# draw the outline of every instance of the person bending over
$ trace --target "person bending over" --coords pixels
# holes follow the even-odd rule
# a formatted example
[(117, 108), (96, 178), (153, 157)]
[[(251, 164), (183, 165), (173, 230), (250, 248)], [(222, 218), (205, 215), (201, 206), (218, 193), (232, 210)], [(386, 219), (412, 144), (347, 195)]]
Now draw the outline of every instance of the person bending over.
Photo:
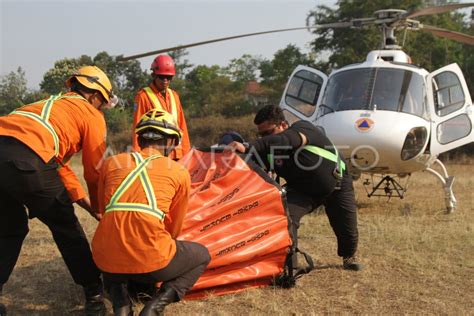
[[(301, 218), (323, 204), (331, 226), (337, 238), (337, 254), (343, 258), (343, 268), (349, 270), (359, 270), (363, 267), (358, 261), (356, 254), (358, 243), (357, 211), (352, 180), (345, 165), (343, 158), (337, 151), (322, 129), (317, 127), (306, 121), (298, 121), (290, 126), (285, 119), (281, 109), (273, 105), (267, 105), (256, 114), (254, 121), (257, 127), (260, 138), (246, 144), (239, 142), (231, 142), (225, 150), (251, 154), (264, 164), (266, 169), (274, 172), (286, 181), (287, 199), (290, 214), (292, 235), (296, 241)], [(296, 267), (296, 256), (293, 256), (293, 266)]]
[(180, 232), (187, 208), (190, 189), (190, 175), (184, 167), (167, 156), (179, 143), (182, 133), (173, 123), (173, 118), (166, 111), (152, 110), (142, 117), (136, 127), (140, 151), (118, 154), (107, 159), (102, 168), (99, 181), (100, 202), (99, 209), (103, 214), (92, 241), (92, 253), (97, 266), (102, 270), (105, 284), (111, 296), (115, 315), (132, 315), (132, 308), (126, 284), (130, 281), (153, 284), (163, 282), (160, 288), (145, 305), (140, 315), (160, 315), (168, 304), (179, 301), (198, 279), (208, 265), (210, 258), (207, 248), (195, 242), (176, 240)]

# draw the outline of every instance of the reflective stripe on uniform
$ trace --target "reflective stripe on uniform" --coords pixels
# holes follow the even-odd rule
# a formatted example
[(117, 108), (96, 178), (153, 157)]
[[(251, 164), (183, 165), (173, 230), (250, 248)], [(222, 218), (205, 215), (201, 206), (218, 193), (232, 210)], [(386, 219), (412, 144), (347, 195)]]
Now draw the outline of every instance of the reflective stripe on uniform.
[[(323, 149), (319, 147), (311, 145), (307, 145), (302, 148), (306, 150), (323, 158), (331, 161), (336, 163), (337, 168), (336, 168), (340, 177), (342, 178), (344, 172), (346, 167), (344, 161), (340, 159), (340, 157), (336, 148), (335, 146), (334, 149), (336, 153), (335, 154), (325, 149)], [(270, 166), (273, 166), (273, 154), (267, 154), (267, 159), (270, 164)]]
[(311, 145), (307, 145), (303, 147), (303, 149), (308, 151), (330, 161), (335, 162), (338, 170), (339, 175), (342, 177), (346, 167), (344, 161), (340, 159), (340, 157), (336, 147), (333, 147), (335, 151), (335, 153), (333, 153), (325, 149), (315, 146)]
[[(131, 154), (135, 160), (136, 166), (127, 176), (118, 187), (114, 193), (105, 209), (105, 213), (113, 211), (142, 212), (156, 217), (163, 221), (166, 214), (158, 208), (154, 191), (154, 189), (146, 169), (147, 165), (154, 159), (164, 157), (161, 155), (154, 155), (144, 159), (139, 153), (135, 152)], [(145, 192), (148, 204), (140, 203), (135, 203), (117, 202), (130, 187), (138, 177)]]
[(63, 96), (60, 94), (56, 95), (53, 95), (45, 101), (39, 101), (32, 104), (36, 104), (45, 102), (40, 115), (32, 112), (17, 110), (12, 111), (10, 114), (15, 114), (24, 116), (33, 119), (45, 127), (48, 131), (52, 135), (54, 143), (55, 157), (58, 157), (59, 153), (59, 138), (53, 127), (49, 122), (49, 118), (54, 101), (61, 99), (85, 99), (81, 96), (73, 96), (75, 95), (67, 96)]
[[(153, 104), (156, 109), (168, 112), (161, 103), (156, 95), (150, 87), (145, 87), (144, 90), (146, 93), (148, 97)], [(166, 93), (170, 95), (171, 107), (171, 113), (170, 113), (173, 117), (175, 121), (176, 125), (178, 122), (178, 116), (176, 102), (174, 96), (171, 89), (168, 88)]]

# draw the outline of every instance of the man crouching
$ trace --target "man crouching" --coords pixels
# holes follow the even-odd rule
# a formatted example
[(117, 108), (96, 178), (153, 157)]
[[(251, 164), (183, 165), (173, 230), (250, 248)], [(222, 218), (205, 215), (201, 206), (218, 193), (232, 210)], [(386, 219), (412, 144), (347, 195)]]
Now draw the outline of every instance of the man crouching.
[(155, 109), (145, 114), (135, 128), (141, 150), (138, 152), (124, 153), (108, 158), (102, 167), (99, 185), (99, 208), (103, 215), (92, 242), (93, 259), (103, 272), (104, 280), (111, 296), (115, 315), (132, 315), (132, 308), (127, 289), (127, 281), (153, 284), (163, 282), (159, 290), (145, 305), (139, 315), (162, 315), (166, 305), (179, 301), (201, 276), (210, 261), (210, 256), (206, 247), (194, 242), (175, 240), (180, 232), (187, 208), (190, 188), (190, 177), (185, 167), (166, 157), (180, 141), (181, 134), (168, 113)]

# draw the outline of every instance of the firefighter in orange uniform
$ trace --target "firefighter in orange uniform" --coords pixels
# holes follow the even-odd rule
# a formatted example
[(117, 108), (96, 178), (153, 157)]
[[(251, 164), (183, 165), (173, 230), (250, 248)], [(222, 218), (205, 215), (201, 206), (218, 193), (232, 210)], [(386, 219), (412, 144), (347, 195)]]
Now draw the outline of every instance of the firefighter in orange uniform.
[[(48, 227), (75, 282), (83, 286), (86, 298), (85, 310), (87, 315), (103, 315), (105, 311), (102, 294), (102, 284), (100, 280), (100, 273), (93, 261), (89, 245), (83, 230), (74, 212), (73, 202), (77, 203), (98, 219), (97, 207), (99, 170), (97, 168), (102, 161), (105, 150), (106, 125), (101, 108), (116, 104), (116, 97), (112, 95), (111, 83), (105, 73), (95, 66), (87, 66), (80, 69), (65, 82), (71, 92), (52, 96), (47, 99), (17, 109), (8, 115), (0, 118), (0, 173), (3, 179), (0, 183), (0, 290), (7, 281), (17, 261), (23, 241), (28, 232), (28, 218), (36, 217)], [(81, 149), (84, 175), (88, 188), (89, 197), (68, 164), (69, 159)]]
[[(154, 60), (151, 66), (152, 74), (152, 82), (146, 87), (140, 90), (135, 97), (135, 105), (133, 125), (135, 127), (144, 114), (153, 109), (165, 111), (170, 114), (182, 133), (181, 143), (170, 153), (169, 157), (175, 160), (179, 159), (190, 151), (191, 147), (185, 118), (179, 96), (177, 92), (169, 88), (169, 86), (176, 72), (174, 63), (171, 57), (167, 55), (158, 55)], [(133, 140), (133, 148), (136, 152), (140, 149), (137, 140), (137, 136), (134, 132), (132, 136)]]
[(127, 285), (128, 281), (153, 284), (163, 282), (160, 289), (144, 307), (139, 315), (161, 315), (166, 305), (180, 300), (194, 284), (208, 265), (210, 258), (207, 248), (197, 243), (174, 239), (179, 235), (187, 209), (190, 186), (190, 177), (188, 171), (180, 164), (167, 157), (180, 142), (181, 132), (173, 123), (173, 117), (167, 112), (154, 109), (143, 116), (135, 130), (141, 150), (137, 152), (124, 153), (108, 158), (102, 168), (99, 183), (99, 208), (103, 214), (92, 242), (92, 251), (94, 260), (103, 274), (105, 283), (111, 296), (115, 315), (131, 315), (131, 302), (128, 295)]

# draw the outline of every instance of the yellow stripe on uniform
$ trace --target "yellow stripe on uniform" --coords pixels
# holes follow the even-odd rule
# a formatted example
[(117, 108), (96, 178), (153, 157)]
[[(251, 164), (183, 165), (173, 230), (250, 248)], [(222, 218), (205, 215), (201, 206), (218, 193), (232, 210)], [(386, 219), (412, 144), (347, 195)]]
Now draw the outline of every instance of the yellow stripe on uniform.
[[(156, 95), (150, 87), (145, 87), (144, 90), (146, 93), (148, 97), (156, 109), (161, 110), (167, 112), (164, 107), (161, 103)], [(171, 89), (168, 88), (166, 93), (170, 95), (171, 107), (171, 113), (170, 113), (173, 117), (175, 121), (175, 122), (177, 126), (178, 120), (178, 116), (176, 102), (174, 96)]]
[[(162, 157), (161, 155), (154, 155), (144, 159), (138, 152), (131, 153), (136, 163), (136, 167), (129, 173), (115, 191), (105, 209), (105, 214), (113, 211), (132, 212), (142, 212), (156, 217), (163, 221), (165, 216), (165, 213), (159, 209), (156, 203), (156, 197), (154, 191), (154, 189), (146, 169), (147, 165), (153, 160)], [(118, 201), (139, 176), (140, 182), (145, 192), (148, 204), (140, 203), (134, 203), (118, 202)]]

